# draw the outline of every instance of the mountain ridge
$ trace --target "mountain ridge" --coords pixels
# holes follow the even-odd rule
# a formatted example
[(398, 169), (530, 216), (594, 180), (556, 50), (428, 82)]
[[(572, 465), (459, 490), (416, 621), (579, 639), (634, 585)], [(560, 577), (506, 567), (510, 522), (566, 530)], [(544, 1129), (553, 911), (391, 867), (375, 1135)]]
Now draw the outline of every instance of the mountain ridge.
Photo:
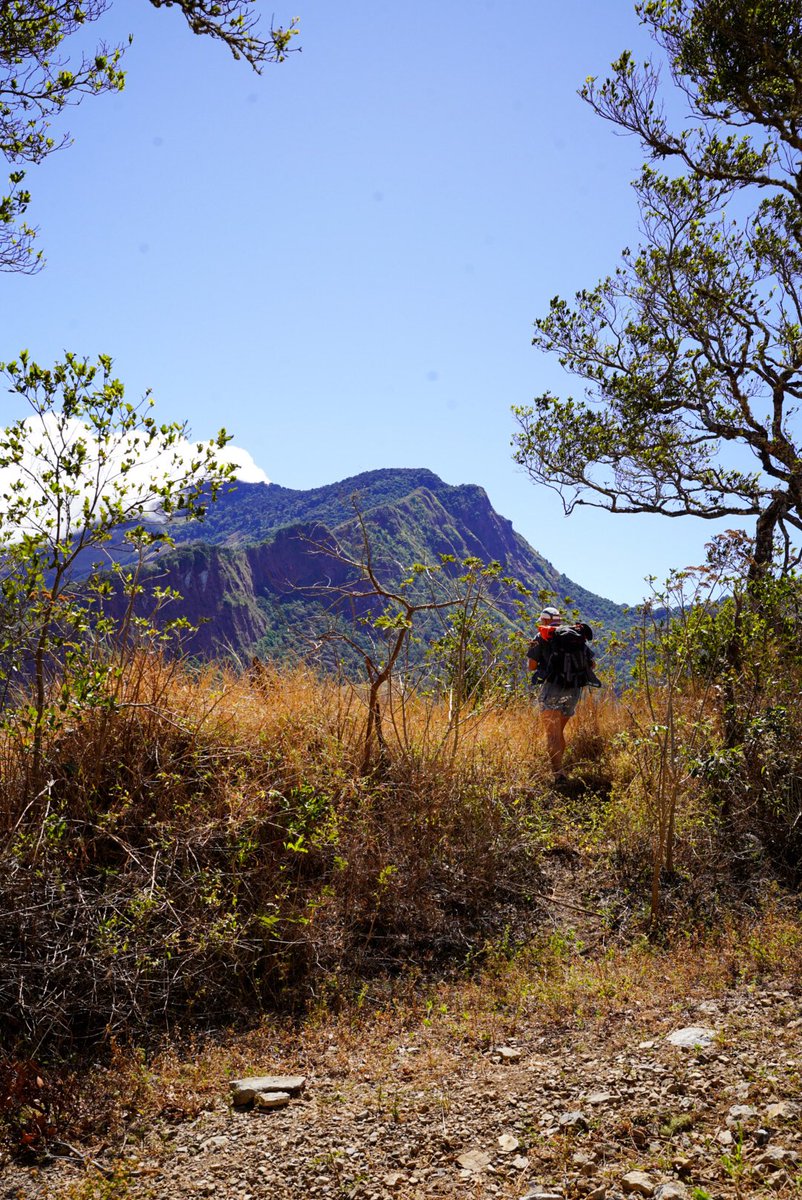
[(593, 593), (559, 571), (513, 529), (512, 521), (495, 511), (484, 489), (474, 484), (449, 485), (427, 468), (381, 468), (313, 489), (290, 489), (274, 483), (238, 483), (211, 505), (204, 521), (172, 525), (175, 548), (160, 555), (152, 577), (183, 596), (170, 615), (180, 614), (199, 627), (187, 644), (191, 652), (206, 657), (222, 654), (296, 657), (307, 632), (311, 642), (320, 637), (329, 609), (320, 592), (321, 579), (346, 592), (351, 585), (344, 565), (320, 547), (328, 540), (358, 548), (364, 527), (377, 571), (387, 580), (400, 580), (414, 563), (440, 564), (442, 555), (453, 555), (456, 564), (446, 569), (455, 575), (466, 558), (500, 562), (503, 573), (520, 580), (533, 592), (533, 619), (541, 593), (578, 608), (586, 620), (611, 630), (626, 625), (626, 608)]

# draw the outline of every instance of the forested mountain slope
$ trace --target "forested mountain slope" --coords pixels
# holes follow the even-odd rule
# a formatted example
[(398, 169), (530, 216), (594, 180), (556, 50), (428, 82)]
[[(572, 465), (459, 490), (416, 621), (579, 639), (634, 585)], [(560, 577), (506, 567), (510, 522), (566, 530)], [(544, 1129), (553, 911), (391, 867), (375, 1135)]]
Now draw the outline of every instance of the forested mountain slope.
[(302, 654), (331, 623), (332, 595), (320, 586), (349, 589), (355, 574), (318, 547), (331, 538), (353, 550), (359, 546), (357, 511), (362, 518), (378, 572), (386, 583), (397, 583), (415, 562), (438, 564), (442, 555), (453, 555), (458, 565), (467, 557), (500, 562), (504, 573), (521, 581), (533, 592), (532, 613), (539, 605), (539, 593), (546, 589), (562, 602), (568, 597), (588, 621), (612, 630), (626, 624), (625, 610), (564, 576), (514, 531), (510, 521), (496, 513), (483, 489), (474, 485), (450, 486), (425, 469), (381, 469), (312, 490), (293, 490), (274, 484), (240, 483), (217, 500), (202, 523), (193, 522), (173, 528), (178, 547), (159, 558), (159, 584), (174, 587), (184, 599), (177, 608), (200, 628), (189, 643), (192, 652), (207, 656), (232, 650), (238, 657), (255, 654), (283, 657)]

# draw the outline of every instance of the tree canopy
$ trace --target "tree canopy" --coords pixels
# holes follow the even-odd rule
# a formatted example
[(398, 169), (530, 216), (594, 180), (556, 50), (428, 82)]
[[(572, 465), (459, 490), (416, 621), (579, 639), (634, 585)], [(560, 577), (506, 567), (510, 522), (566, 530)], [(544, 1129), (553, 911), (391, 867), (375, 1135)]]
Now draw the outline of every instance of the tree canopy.
[[(229, 439), (224, 430), (207, 442), (190, 444), (185, 423), (158, 423), (152, 412), (154, 402), (148, 393), (138, 404), (127, 401), (122, 383), (112, 375), (112, 359), (102, 354), (96, 363), (69, 353), (51, 369), (38, 366), (24, 350), (16, 360), (0, 366), (13, 394), (25, 402), (28, 413), (0, 432), (0, 556), (3, 566), (0, 582), (0, 704), (8, 701), (10, 687), (18, 706), (17, 719), (31, 731), (32, 777), (37, 786), (44, 723), (54, 728), (69, 708), (97, 698), (115, 665), (102, 642), (105, 633), (121, 653), (146, 622), (134, 622), (132, 609), (120, 624), (104, 618), (103, 605), (114, 580), (131, 602), (138, 593), (137, 568), (124, 567), (128, 553), (171, 542), (163, 518), (200, 516), (234, 472), (219, 454)], [(56, 707), (49, 705), (52, 680), (62, 675)], [(25, 704), (28, 688), (33, 692), (33, 704)]]
[[(41, 266), (42, 254), (35, 249), (36, 230), (26, 223), (25, 216), (31, 197), (25, 183), (25, 164), (36, 164), (70, 141), (69, 133), (56, 134), (51, 127), (64, 108), (77, 103), (85, 96), (124, 89), (125, 73), (121, 67), (125, 46), (99, 43), (93, 53), (70, 54), (68, 44), (83, 27), (97, 20), (110, 6), (111, 0), (11, 0), (0, 5), (0, 151), (12, 168), (7, 193), (0, 198), (0, 270), (30, 272)], [(179, 8), (192, 32), (221, 41), (237, 59), (243, 58), (258, 72), (265, 63), (284, 61), (297, 31), (297, 19), (293, 18), (286, 27), (271, 26), (262, 36), (252, 0), (148, 0), (155, 8)]]
[(802, 463), (797, 405), (802, 395), (802, 11), (797, 0), (650, 0), (635, 8), (661, 50), (685, 119), (667, 116), (658, 63), (638, 63), (624, 51), (603, 83), (589, 77), (580, 94), (600, 116), (639, 139), (647, 158), (635, 183), (643, 241), (637, 249), (625, 249), (614, 273), (569, 301), (555, 296), (546, 315), (535, 323), (534, 345), (558, 355), (560, 363), (586, 383), (583, 399), (543, 394), (516, 412), (515, 458), (535, 481), (559, 490), (567, 514), (578, 504), (596, 505), (614, 512), (754, 520), (752, 573), (765, 571), (781, 544), (785, 569), (797, 562), (802, 519)]

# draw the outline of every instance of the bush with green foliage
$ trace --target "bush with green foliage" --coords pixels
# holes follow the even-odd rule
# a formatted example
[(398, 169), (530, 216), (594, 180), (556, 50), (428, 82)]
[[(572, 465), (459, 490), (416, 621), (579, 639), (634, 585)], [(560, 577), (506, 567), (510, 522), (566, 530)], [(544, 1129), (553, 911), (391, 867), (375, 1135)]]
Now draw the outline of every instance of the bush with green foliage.
[[(130, 403), (107, 355), (92, 363), (69, 353), (51, 368), (41, 368), (23, 351), (18, 360), (0, 366), (15, 398), (23, 400), (28, 412), (0, 433), (0, 680), (3, 686), (6, 725), (28, 755), (27, 795), (36, 794), (43, 783), (43, 739), (74, 719), (77, 709), (115, 704), (117, 678), (137, 636), (159, 644), (176, 628), (134, 615), (133, 603), (140, 589), (137, 567), (123, 567), (114, 561), (121, 548), (143, 552), (171, 541), (164, 520), (175, 515), (198, 518), (233, 472), (218, 456), (229, 438), (222, 429), (215, 440), (190, 446), (184, 423), (159, 424), (153, 414), (150, 394), (137, 404)], [(121, 628), (104, 616), (103, 605), (114, 583), (130, 600)], [(152, 597), (157, 607), (172, 598), (163, 589)]]

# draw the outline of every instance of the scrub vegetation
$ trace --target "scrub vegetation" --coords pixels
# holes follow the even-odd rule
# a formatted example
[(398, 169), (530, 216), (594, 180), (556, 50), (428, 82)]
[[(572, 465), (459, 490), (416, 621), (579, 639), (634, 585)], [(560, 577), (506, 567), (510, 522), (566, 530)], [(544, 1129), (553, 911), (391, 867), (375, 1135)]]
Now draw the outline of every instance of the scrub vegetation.
[[(239, 674), (215, 664), (199, 668), (146, 644), (119, 648), (107, 684), (83, 694), (79, 678), (56, 678), (41, 736), (41, 785), (31, 791), (29, 729), (13, 705), (6, 708), (0, 747), (3, 847), (0, 868), (0, 970), (4, 1133), (11, 1145), (40, 1153), (76, 1119), (88, 1065), (163, 1052), (164, 1039), (252, 1024), (267, 1010), (304, 1019), (349, 1008), (359, 996), (414, 998), (492, 978), (537, 994), (540, 1013), (595, 1009), (639, 978), (644, 988), (681, 966), (691, 945), (700, 971), (729, 982), (799, 970), (802, 931), (797, 898), (802, 777), (802, 661), (794, 635), (801, 587), (793, 577), (764, 586), (759, 607), (719, 574), (714, 595), (703, 577), (679, 580), (642, 616), (640, 674), (627, 691), (586, 698), (569, 728), (569, 783), (554, 790), (535, 706), (525, 697), (490, 691), (466, 701), (456, 722), (453, 690), (407, 693), (393, 678), (384, 686), (384, 753), (366, 773), (363, 758), (371, 689), (302, 670), (265, 666)], [(554, 934), (551, 918), (562, 904), (580, 931), (583, 911), (593, 915), (594, 936), (578, 957)]]

